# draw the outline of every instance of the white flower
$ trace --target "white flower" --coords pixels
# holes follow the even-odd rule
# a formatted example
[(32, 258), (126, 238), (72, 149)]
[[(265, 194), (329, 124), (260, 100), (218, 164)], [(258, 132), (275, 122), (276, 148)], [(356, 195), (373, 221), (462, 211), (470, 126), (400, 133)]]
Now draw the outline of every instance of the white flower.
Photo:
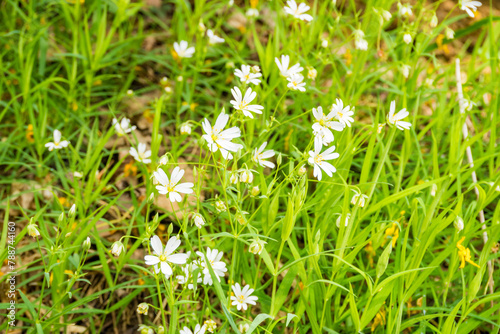
[(261, 81), (261, 80), (257, 78), (262, 77), (262, 74), (257, 72), (257, 73), (252, 72), (252, 67), (248, 65), (242, 65), (241, 70), (237, 68), (234, 72), (235, 76), (239, 77), (242, 83), (248, 84), (251, 83), (255, 85), (258, 85)]
[(148, 315), (146, 314), (148, 314), (149, 306), (147, 303), (140, 303), (137, 308), (137, 312), (140, 314)]
[[(158, 162), (159, 166), (166, 165), (168, 162), (169, 161), (168, 156), (167, 154), (163, 154), (165, 155), (161, 156)], [(157, 184), (159, 183), (154, 183)]]
[(215, 205), (216, 209), (219, 213), (224, 212), (227, 210), (225, 203), (221, 200), (217, 200), (215, 203)]
[(436, 15), (434, 14), (431, 19), (430, 22), (430, 27), (435, 28), (438, 24), (438, 19)]
[(45, 144), (45, 148), (46, 147), (51, 151), (54, 149), (60, 149), (68, 146), (70, 142), (66, 140), (61, 141), (61, 133), (60, 131), (56, 129), (53, 133), (54, 142), (49, 142)]
[[(210, 247), (207, 247), (206, 257), (208, 260), (217, 278), (220, 283), (220, 277), (224, 277), (226, 270), (227, 272), (226, 264), (220, 260), (223, 256), (223, 252), (216, 249), (210, 249)], [(202, 272), (204, 276), (203, 284), (207, 284), (212, 285), (213, 281), (206, 263), (204, 254), (198, 250), (196, 253), (201, 259), (200, 263), (202, 268), (203, 268)]]
[(316, 80), (315, 79), (317, 76), (317, 71), (314, 67), (310, 66), (306, 66), (307, 71), (308, 69), (307, 77), (312, 80)]
[(282, 76), (287, 77), (297, 74), (303, 71), (303, 69), (300, 65), (300, 63), (298, 63), (289, 68), (290, 62), (290, 57), (287, 55), (282, 55), (281, 58), (281, 63), (278, 57), (275, 58), (275, 62), (279, 69)]
[(117, 241), (113, 243), (111, 247), (111, 253), (116, 257), (120, 256), (120, 255), (124, 250), (125, 249), (124, 246), (121, 241)]
[(248, 117), (253, 118), (253, 113), (262, 114), (262, 110), (264, 107), (260, 105), (249, 105), (255, 99), (257, 94), (249, 87), (246, 91), (244, 97), (238, 87), (234, 87), (231, 91), (234, 99), (230, 101), (234, 109), (242, 111), (244, 115)]
[(461, 10), (463, 10), (467, 12), (467, 13), (470, 17), (474, 17), (474, 12), (478, 11), (477, 10), (477, 7), (479, 7), (483, 4), (482, 3), (478, 1), (468, 0), (461, 0), (460, 6)]
[(70, 210), (68, 212), (68, 217), (73, 218), (75, 216), (76, 212), (76, 206), (74, 203), (70, 208)]
[(151, 151), (150, 150), (146, 150), (146, 144), (142, 143), (138, 143), (138, 149), (137, 149), (133, 147), (130, 148), (129, 154), (133, 156), (136, 161), (141, 162), (146, 164), (151, 163), (151, 158), (150, 160), (151, 155)]
[[(356, 190), (352, 189), (351, 190), (355, 193), (353, 196), (350, 204), (357, 205), (360, 207), (364, 207), (365, 205), (365, 201), (368, 197), (367, 195), (358, 193)], [(358, 201), (359, 199), (359, 203)]]
[(210, 45), (214, 45), (216, 44), (225, 42), (225, 39), (218, 36), (214, 34), (214, 32), (210, 29), (208, 30), (207, 31), (207, 35), (209, 39), (209, 43)]
[(321, 45), (323, 48), (327, 48), (329, 44), (328, 40), (324, 39), (322, 39), (321, 44)]
[(233, 157), (229, 151), (236, 152), (244, 146), (240, 144), (232, 143), (231, 140), (240, 137), (241, 133), (239, 127), (233, 127), (222, 131), (227, 124), (229, 119), (229, 116), (223, 112), (221, 112), (216, 121), (213, 128), (211, 124), (207, 119), (204, 119), (202, 126), (205, 133), (202, 137), (207, 141), (209, 148), (211, 152), (216, 152), (220, 149), (222, 156), (226, 159), (232, 159)]
[(173, 46), (176, 53), (180, 58), (191, 58), (195, 52), (195, 48), (193, 47), (188, 47), (188, 42), (183, 40), (179, 42), (181, 43), (174, 42)]
[(297, 7), (297, 3), (293, 0), (288, 0), (287, 2), (287, 6), (283, 7), (286, 13), (291, 15), (298, 19), (310, 22), (313, 18), (310, 14), (305, 14), (310, 8), (311, 7), (304, 3), (300, 3)]
[(154, 269), (157, 274), (161, 271), (168, 279), (172, 275), (173, 271), (169, 263), (178, 264), (185, 264), (189, 255), (181, 253), (175, 254), (171, 254), (180, 246), (181, 242), (176, 236), (170, 237), (164, 249), (160, 238), (155, 234), (151, 239), (151, 246), (153, 250), (154, 255), (146, 255), (144, 259), (146, 265), (150, 265), (154, 266)]
[(389, 21), (392, 17), (391, 13), (389, 11), (381, 9), (381, 14), (384, 20)]
[[(500, 185), (497, 185), (497, 188), (496, 186), (495, 191), (500, 192)], [(493, 187), (495, 183), (493, 182), (489, 182), (487, 183), (491, 186), (489, 187)]]
[(134, 91), (132, 89), (128, 89), (130, 90), (127, 90), (126, 95), (130, 97), (134, 95)]
[(334, 166), (327, 162), (327, 160), (337, 159), (340, 155), (334, 151), (336, 146), (333, 146), (327, 149), (322, 153), (321, 152), (322, 146), (315, 143), (315, 151), (309, 151), (309, 156), (308, 162), (315, 167), (314, 168), (313, 174), (320, 182), (322, 178), (322, 169), (326, 174), (331, 177), (336, 170)]
[(462, 101), (464, 108), (466, 111), (470, 111), (475, 105), (476, 107), (476, 103), (473, 102), (473, 101), (463, 98)]
[(436, 195), (436, 191), (437, 193), (438, 188), (437, 184), (432, 184), (430, 194), (433, 197), (437, 196)]
[(401, 5), (401, 3), (398, 3), (399, 13), (400, 16), (404, 16), (408, 17), (412, 15), (412, 6), (408, 4), (404, 5)]
[(463, 230), (464, 226), (464, 222), (462, 218), (458, 216), (457, 216), (456, 220), (454, 222), (454, 226), (457, 230), (459, 232)]
[(411, 127), (411, 123), (404, 121), (402, 121), (402, 119), (407, 117), (410, 113), (405, 108), (401, 110), (397, 113), (395, 115), (396, 105), (395, 101), (391, 101), (390, 111), (387, 118), (388, 123), (394, 125), (399, 129), (401, 130), (408, 129)]
[(83, 176), (83, 174), (77, 171), (75, 171), (74, 173), (73, 171), (73, 176), (76, 178), (82, 178)]
[(254, 150), (252, 158), (253, 161), (263, 167), (275, 168), (275, 164), (264, 159), (272, 158), (275, 154), (276, 153), (272, 150), (270, 150), (264, 151), (267, 145), (267, 142), (264, 142), (259, 148)]
[(399, 70), (400, 70), (402, 75), (406, 78), (408, 78), (408, 77), (410, 73), (411, 67), (408, 65), (404, 64), (400, 66)]
[(205, 321), (204, 324), (207, 328), (207, 329), (210, 333), (214, 333), (215, 329), (217, 328), (217, 326), (216, 322), (210, 319)]
[(138, 329), (138, 330), (140, 333), (141, 334), (154, 334), (154, 330), (150, 327), (146, 325), (142, 324), (141, 324)]
[(297, 173), (298, 173), (298, 176), (303, 176), (307, 171), (306, 167), (303, 164), (299, 169)]
[(192, 331), (187, 327), (183, 327), (183, 328), (184, 329), (180, 330), (180, 334), (204, 334), (206, 330), (206, 325), (200, 326), (198, 323), (195, 327), (194, 332)]
[(245, 333), (249, 330), (250, 326), (248, 323), (240, 323), (238, 326), (238, 328), (241, 333)]
[(410, 44), (412, 42), (412, 38), (411, 34), (407, 33), (405, 33), (403, 37), (403, 39), (406, 44)]
[(240, 182), (244, 183), (248, 183), (249, 184), (253, 182), (253, 177), (254, 179), (253, 173), (249, 170), (245, 170), (241, 172), (240, 177)]
[[(184, 284), (188, 283), (192, 277), (192, 272), (197, 269), (198, 269), (198, 267), (194, 262), (189, 266), (187, 265), (182, 268), (184, 275), (177, 275), (176, 278), (178, 280), (179, 284)], [(202, 278), (200, 273), (198, 273), (197, 278), (197, 283), (201, 283), (202, 282)], [(194, 284), (190, 283), (189, 283), (188, 287), (189, 291), (194, 289)]]
[(180, 127), (180, 133), (184, 135), (190, 135), (192, 130), (192, 125), (188, 122), (184, 122), (186, 123), (182, 123)]
[(136, 126), (130, 126), (130, 120), (127, 118), (122, 118), (120, 122), (115, 118), (113, 118), (112, 123), (118, 136), (122, 136), (136, 129)]
[[(345, 225), (343, 226), (348, 226), (348, 225), (351, 215), (350, 213), (347, 213), (344, 222), (345, 220)], [(339, 216), (336, 221), (336, 224), (337, 228), (340, 228), (340, 224), (342, 216)]]
[(354, 120), (352, 116), (354, 115), (354, 109), (353, 107), (351, 111), (351, 107), (349, 105), (343, 106), (343, 101), (337, 97), (336, 102), (337, 103), (332, 104), (331, 111), (342, 125), (345, 126), (351, 127), (351, 123), (355, 121)]
[(363, 31), (358, 29), (359, 30), (354, 30), (353, 35), (354, 35), (355, 43), (355, 47), (356, 49), (366, 51), (368, 48), (368, 43), (364, 38), (365, 35)]
[(204, 224), (205, 226), (205, 221), (202, 215), (198, 213), (195, 213), (192, 218), (194, 222), (195, 225), (199, 228), (201, 228)]
[(297, 73), (287, 77), (287, 79), (289, 82), (287, 86), (289, 88), (293, 90), (298, 90), (302, 92), (304, 92), (306, 91), (305, 86), (305, 82), (303, 82), (304, 78), (302, 75)]
[(28, 233), (31, 237), (35, 238), (39, 236), (40, 236), (40, 234), (35, 224), (30, 223), (30, 224), (27, 225), (27, 229)]
[(332, 121), (333, 117), (336, 116), (336, 112), (332, 110), (328, 116), (325, 115), (321, 106), (320, 105), (317, 109), (315, 108), (312, 109), (312, 113), (316, 121), (312, 126), (313, 132), (315, 136), (315, 140), (319, 140), (321, 145), (327, 145), (334, 140), (334, 136), (331, 130), (340, 131), (344, 130), (344, 125), (341, 123), (336, 121)]
[(168, 195), (171, 202), (179, 202), (183, 199), (179, 193), (189, 194), (193, 192), (192, 186), (193, 188), (194, 184), (192, 183), (184, 183), (178, 184), (178, 183), (184, 174), (186, 172), (178, 167), (176, 166), (172, 172), (170, 180), (164, 171), (160, 168), (153, 173), (155, 178), (160, 184), (155, 187), (161, 195)]
[(454, 38), (454, 32), (451, 28), (447, 27), (445, 30), (445, 34), (447, 39), (451, 39), (450, 40)]
[(82, 247), (83, 249), (87, 251), (88, 250), (91, 248), (91, 241), (90, 237), (87, 237), (85, 241), (83, 242)]
[(260, 191), (260, 190), (259, 186), (254, 186), (251, 191), (251, 196), (254, 197), (258, 195)]
[(246, 16), (251, 18), (255, 18), (259, 16), (259, 11), (255, 8), (251, 8), (247, 10), (246, 15)]
[(250, 295), (254, 292), (254, 289), (251, 289), (249, 285), (246, 285), (242, 290), (239, 283), (234, 284), (236, 285), (232, 285), (232, 289), (235, 295), (230, 297), (232, 301), (231, 305), (236, 305), (237, 309), (240, 310), (243, 308), (243, 310), (247, 310), (247, 304), (256, 305), (256, 301), (258, 300), (258, 297)]
[(256, 255), (260, 255), (263, 249), (264, 249), (264, 245), (268, 243), (264, 241), (263, 241), (258, 238), (255, 238), (251, 244), (250, 243), (249, 250), (250, 252)]
[(229, 175), (230, 173), (230, 177), (229, 179), (231, 184), (237, 184), (239, 180), (238, 175), (238, 173), (236, 172), (230, 172)]

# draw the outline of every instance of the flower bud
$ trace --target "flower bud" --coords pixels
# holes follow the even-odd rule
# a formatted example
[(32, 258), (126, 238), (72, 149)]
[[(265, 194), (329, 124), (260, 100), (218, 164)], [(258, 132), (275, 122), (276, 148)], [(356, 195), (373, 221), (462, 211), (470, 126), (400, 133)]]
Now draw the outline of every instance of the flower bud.
[(150, 327), (146, 325), (142, 324), (141, 324), (138, 329), (139, 333), (142, 334), (154, 334), (154, 330)]
[(160, 81), (160, 85), (165, 86), (169, 85), (168, 84), (168, 79), (167, 77), (163, 77)]
[(155, 196), (154, 191), (153, 194), (152, 192), (148, 198), (148, 204), (152, 205), (153, 204), (155, 200)]
[(119, 257), (120, 255), (124, 250), (125, 249), (124, 246), (121, 241), (117, 241), (113, 243), (111, 247), (111, 252), (115, 257)]
[(70, 209), (68, 213), (68, 217), (71, 219), (72, 217), (73, 219), (76, 213), (76, 206), (77, 205), (73, 204)]
[(206, 28), (206, 26), (204, 24), (200, 18), (200, 20), (198, 25), (198, 29), (201, 33), (205, 32)]
[(326, 39), (322, 39), (321, 44), (321, 45), (323, 48), (327, 48), (329, 44), (328, 40)]
[(306, 167), (303, 165), (299, 168), (298, 172), (298, 176), (303, 176), (307, 171)]
[(130, 97), (134, 95), (134, 91), (130, 89), (128, 91), (127, 89), (126, 95)]
[(388, 21), (392, 18), (392, 14), (389, 11), (381, 9), (381, 14), (384, 20)]
[(457, 217), (454, 222), (454, 226), (457, 230), (459, 232), (463, 230), (464, 226), (464, 222), (462, 218), (458, 216)]
[(148, 313), (149, 305), (146, 303), (140, 303), (137, 308), (137, 312), (140, 314), (142, 314), (147, 315)]
[(317, 76), (317, 70), (311, 66), (306, 66), (306, 68), (308, 71), (307, 77), (312, 80), (315, 80)]
[(437, 14), (434, 14), (430, 21), (430, 27), (435, 28), (438, 24), (438, 19), (436, 15)]
[(240, 175), (240, 182), (247, 183), (249, 184), (253, 182), (253, 176), (252, 172), (248, 170), (244, 170)]
[(263, 241), (258, 238), (257, 238), (253, 240), (249, 247), (249, 252), (250, 252), (256, 255), (260, 255), (263, 249), (264, 249), (264, 245), (267, 244), (267, 243)]
[(194, 222), (195, 225), (199, 228), (201, 228), (204, 224), (205, 226), (205, 221), (202, 215), (198, 213), (195, 213), (192, 218)]
[(63, 211), (59, 216), (58, 218), (58, 222), (61, 224), (64, 223), (65, 219), (65, 215)]
[(261, 71), (260, 67), (257, 65), (255, 65), (251, 67), (252, 71), (252, 72), (256, 73), (260, 73)]
[(160, 157), (159, 162), (158, 162), (160, 166), (165, 165), (168, 163), (168, 156), (169, 155), (165, 154), (164, 155)]
[(184, 135), (190, 135), (192, 127), (190, 123), (186, 122), (184, 123), (182, 123), (180, 129), (180, 133)]
[(432, 197), (435, 197), (436, 195), (436, 193), (438, 189), (437, 184), (433, 184), (431, 187), (431, 189), (430, 193)]
[(237, 184), (238, 182), (238, 176), (236, 172), (231, 172), (230, 175), (230, 179), (229, 179), (231, 184)]
[(215, 333), (214, 332), (217, 327), (217, 326), (216, 322), (210, 319), (205, 321), (204, 324), (205, 325), (207, 330), (211, 333)]
[(221, 200), (217, 200), (215, 204), (216, 209), (219, 213), (224, 212), (227, 210), (225, 203)]
[(235, 217), (239, 224), (243, 226), (246, 225), (247, 222), (245, 216), (243, 215), (247, 214), (247, 212), (243, 212), (239, 213), (239, 211), (235, 216)]
[(450, 40), (454, 38), (454, 32), (451, 28), (447, 27), (445, 30), (445, 34), (447, 39), (451, 39)]
[(90, 237), (87, 237), (85, 241), (83, 242), (82, 247), (84, 251), (88, 251), (91, 247), (91, 242)]
[(412, 38), (411, 34), (407, 33), (405, 35), (404, 33), (403, 39), (406, 44), (410, 44), (412, 42)]
[(250, 195), (253, 197), (256, 197), (259, 193), (260, 191), (259, 186), (254, 186), (251, 191)]
[(248, 323), (240, 323), (238, 326), (239, 331), (243, 334), (247, 332), (249, 330), (250, 326)]

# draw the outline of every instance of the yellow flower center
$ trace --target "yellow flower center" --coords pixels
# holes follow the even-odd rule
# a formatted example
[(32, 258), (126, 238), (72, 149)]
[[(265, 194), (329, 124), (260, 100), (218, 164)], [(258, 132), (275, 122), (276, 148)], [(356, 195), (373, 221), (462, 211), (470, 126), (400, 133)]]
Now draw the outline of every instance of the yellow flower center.
[(244, 295), (240, 295), (238, 298), (239, 301), (242, 302), (245, 300), (245, 296)]
[(168, 257), (163, 254), (159, 256), (160, 261), (162, 262), (166, 262), (167, 258)]
[(317, 155), (314, 159), (314, 161), (316, 164), (320, 164), (323, 160), (323, 157), (321, 155)]

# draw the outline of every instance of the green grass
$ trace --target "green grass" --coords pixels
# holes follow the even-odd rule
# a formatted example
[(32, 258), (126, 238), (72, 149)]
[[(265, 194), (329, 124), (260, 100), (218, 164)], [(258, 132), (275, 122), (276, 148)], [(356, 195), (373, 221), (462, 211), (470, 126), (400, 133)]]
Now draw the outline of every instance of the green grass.
[[(0, 208), (3, 222), (0, 249), (2, 289), (8, 290), (9, 260), (16, 263), (16, 329), (27, 333), (70, 332), (102, 333), (136, 331), (141, 323), (170, 334), (214, 319), (217, 333), (239, 333), (241, 323), (258, 333), (500, 333), (499, 287), (500, 193), (499, 105), (499, 11), (489, 1), (482, 0), (481, 17), (469, 18), (456, 1), (410, 1), (414, 15), (408, 19), (398, 16), (396, 1), (309, 1), (314, 19), (308, 24), (284, 13), (285, 1), (237, 1), (233, 7), (223, 0), (162, 1), (159, 7), (126, 0), (48, 1), (5, 1), (0, 4)], [(189, 263), (208, 247), (222, 251), (227, 270), (220, 283), (211, 265), (205, 274), (215, 282), (212, 286), (193, 281), (196, 291), (176, 281), (182, 266), (172, 264), (173, 276), (156, 275), (143, 258), (152, 251), (149, 239), (158, 234), (164, 242), (176, 234), (182, 243), (177, 252), (191, 252)], [(336, 174), (318, 181), (307, 161), (314, 144), (312, 108), (322, 107), (326, 114), (337, 98), (355, 108), (354, 123), (334, 136)], [(232, 141), (244, 146), (230, 161), (208, 150), (201, 123), (206, 117), (212, 124), (223, 109), (231, 117), (228, 126), (241, 128), (241, 137)], [(247, 88), (232, 72), (244, 64), (261, 66), (262, 83), (251, 85), (264, 112), (252, 119), (236, 112), (230, 103), (232, 87)], [(151, 179), (164, 153), (169, 161), (162, 167), (169, 176), (176, 165), (187, 170), (182, 182), (194, 182), (194, 193), (172, 208), (167, 197), (158, 193)], [(306, 93), (290, 90), (273, 59), (288, 54), (292, 64), (315, 67), (318, 74), (315, 80), (306, 78)], [(253, 288), (258, 304), (242, 312), (230, 304), (231, 286), (236, 282)], [(406, 107), (411, 129), (402, 131), (386, 124), (378, 134), (378, 125), (386, 122), (391, 101), (396, 101), (396, 112)], [(266, 141), (275, 152), (276, 169), (263, 168), (251, 160), (253, 150)], [(460, 114), (455, 77), (455, 58), (461, 59), (464, 97), (476, 104), (464, 114)], [(138, 162), (127, 152), (141, 141), (153, 152), (150, 165)], [(125, 117), (139, 128), (124, 137), (117, 137), (111, 119)], [(187, 40), (196, 50), (192, 58), (176, 60), (172, 43)], [(45, 146), (57, 128), (71, 145), (51, 152)], [(457, 243), (463, 236), (473, 262), (461, 269)], [(231, 183), (232, 174), (248, 169), (253, 170), (253, 184)], [(368, 42), (368, 51), (355, 50), (353, 29), (362, 29)], [(200, 23), (226, 41), (210, 46)], [(259, 256), (248, 251), (255, 238), (267, 242)], [(455, 39), (436, 42), (447, 26), (455, 29)], [(350, 203), (355, 191), (368, 196), (364, 207)], [(391, 11), (392, 19), (381, 24), (374, 9)], [(126, 248), (118, 257), (109, 250), (118, 239)], [(201, 228), (194, 226), (192, 213), (200, 213), (207, 223)], [(261, 15), (256, 19), (243, 17), (253, 3)], [(36, 239), (27, 234), (30, 219), (41, 234)], [(0, 314), (5, 315), (10, 298), (2, 292)], [(186, 121), (193, 126), (191, 135), (181, 134), (180, 127)], [(135, 311), (140, 302), (149, 304), (148, 316)], [(428, 25), (435, 11), (440, 19), (436, 28)], [(219, 213), (215, 205), (220, 199), (229, 210)], [(400, 71), (402, 64), (412, 67), (406, 79)], [(468, 164), (466, 148), (470, 146), (475, 165)], [(463, 219), (463, 231), (453, 227), (459, 216)], [(414, 41), (403, 43), (403, 34), (410, 31)], [(1, 322), (0, 331), (14, 330), (7, 322)], [(347, 226), (335, 224), (351, 213)], [(9, 240), (16, 250), (13, 261), (9, 252)], [(92, 242), (89, 251), (82, 246), (88, 236)], [(15, 222), (15, 234), (9, 234), (9, 222)], [(469, 135), (464, 139), (461, 131), (465, 122)], [(490, 262), (494, 284), (488, 286)], [(160, 80), (167, 76), (169, 93)], [(258, 196), (250, 195), (254, 186), (259, 186)], [(479, 213), (485, 213), (484, 231)], [(76, 213), (68, 213), (74, 203)]]

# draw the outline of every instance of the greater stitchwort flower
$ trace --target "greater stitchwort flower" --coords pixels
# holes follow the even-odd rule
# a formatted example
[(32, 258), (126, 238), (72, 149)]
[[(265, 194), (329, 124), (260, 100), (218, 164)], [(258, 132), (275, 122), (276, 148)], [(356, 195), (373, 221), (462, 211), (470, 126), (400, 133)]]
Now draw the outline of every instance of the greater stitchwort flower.
[(256, 85), (260, 84), (261, 80), (257, 78), (263, 77), (262, 76), (262, 74), (258, 72), (254, 72), (251, 66), (247, 65), (242, 65), (241, 70), (239, 69), (235, 69), (234, 74), (239, 78), (242, 83), (248, 84), (250, 83)]
[(154, 269), (157, 274), (161, 272), (168, 278), (172, 275), (173, 271), (169, 263), (176, 264), (185, 264), (189, 255), (183, 253), (173, 254), (174, 251), (180, 246), (181, 242), (176, 236), (170, 237), (164, 249), (160, 238), (155, 234), (151, 239), (151, 246), (153, 250), (153, 255), (145, 255), (145, 261), (146, 265), (152, 265)]
[(300, 65), (300, 63), (298, 63), (289, 68), (290, 62), (290, 57), (287, 55), (282, 55), (281, 58), (281, 63), (279, 58), (275, 58), (275, 62), (278, 67), (280, 71), (280, 74), (284, 77), (288, 77), (299, 73), (303, 71), (303, 69)]
[(242, 290), (239, 283), (234, 284), (236, 285), (232, 285), (232, 289), (235, 294), (231, 296), (232, 303), (231, 304), (236, 306), (238, 310), (247, 310), (248, 306), (247, 304), (256, 305), (256, 301), (258, 300), (258, 297), (250, 295), (254, 292), (254, 289), (251, 289), (249, 285), (246, 285)]
[(213, 127), (207, 119), (204, 119), (202, 126), (205, 133), (202, 137), (207, 141), (210, 152), (216, 152), (220, 149), (222, 156), (226, 159), (232, 159), (234, 156), (229, 152), (236, 152), (244, 146), (231, 142), (234, 139), (240, 137), (240, 130), (237, 126), (222, 131), (227, 124), (230, 116), (222, 112), (218, 117)]
[(153, 173), (155, 178), (161, 184), (156, 186), (156, 188), (160, 194), (167, 195), (171, 202), (179, 202), (183, 199), (179, 193), (189, 194), (193, 192), (193, 188), (194, 184), (189, 182), (185, 183), (178, 184), (178, 183), (185, 173), (185, 171), (176, 166), (172, 172), (170, 180), (164, 171), (160, 168)]
[(131, 147), (129, 151), (130, 155), (132, 155), (136, 161), (141, 162), (147, 164), (151, 163), (151, 158), (150, 160), (151, 155), (151, 151), (146, 149), (146, 144), (144, 143), (139, 143), (138, 145), (138, 149)]
[(268, 150), (264, 151), (267, 145), (267, 142), (264, 142), (259, 148), (254, 150), (252, 157), (252, 160), (256, 163), (263, 167), (275, 168), (275, 164), (269, 161), (265, 160), (266, 159), (273, 157), (276, 153), (272, 150)]
[(309, 151), (309, 156), (308, 162), (314, 166), (314, 170), (313, 174), (320, 182), (322, 178), (322, 169), (326, 174), (331, 177), (336, 170), (334, 166), (327, 162), (326, 161), (339, 158), (339, 154), (335, 152), (335, 145), (327, 149), (321, 154), (322, 145), (318, 145), (315, 141), (315, 147), (314, 151)]
[(401, 120), (405, 118), (409, 115), (409, 112), (405, 108), (401, 110), (397, 113), (395, 115), (396, 105), (395, 101), (391, 101), (390, 111), (388, 115), (387, 120), (388, 123), (396, 126), (399, 130), (403, 130), (408, 129), (411, 127), (411, 123), (404, 121)]
[(137, 126), (130, 126), (130, 119), (123, 117), (120, 122), (115, 118), (113, 118), (112, 123), (118, 136), (123, 136), (128, 133), (130, 133), (137, 128), (135, 127)]
[[(220, 283), (220, 277), (224, 276), (227, 269), (225, 263), (221, 261), (223, 254), (223, 252), (216, 249), (212, 249), (207, 246), (206, 257), (212, 268), (217, 278)], [(213, 281), (205, 259), (205, 255), (202, 252), (198, 251), (195, 253), (201, 258), (201, 262), (202, 272), (204, 276), (203, 280), (203, 284), (213, 285)]]
[(305, 13), (311, 8), (305, 3), (300, 3), (298, 6), (295, 0), (288, 0), (287, 2), (287, 6), (283, 7), (286, 13), (291, 15), (298, 19), (310, 22), (314, 18), (310, 15)]
[(45, 148), (46, 146), (50, 152), (51, 151), (54, 149), (60, 149), (68, 146), (70, 142), (66, 140), (62, 140), (61, 142), (61, 133), (60, 131), (56, 129), (53, 133), (54, 142), (47, 142), (49, 143), (45, 144)]
[(182, 40), (180, 43), (174, 42), (173, 46), (176, 53), (178, 57), (183, 58), (190, 58), (194, 55), (195, 49), (194, 47), (189, 47), (187, 41)]
[(249, 105), (255, 99), (257, 94), (249, 87), (246, 91), (244, 97), (238, 87), (234, 87), (231, 91), (234, 99), (230, 101), (234, 109), (242, 111), (245, 116), (252, 118), (254, 117), (252, 113), (261, 114), (264, 107), (260, 105)]

